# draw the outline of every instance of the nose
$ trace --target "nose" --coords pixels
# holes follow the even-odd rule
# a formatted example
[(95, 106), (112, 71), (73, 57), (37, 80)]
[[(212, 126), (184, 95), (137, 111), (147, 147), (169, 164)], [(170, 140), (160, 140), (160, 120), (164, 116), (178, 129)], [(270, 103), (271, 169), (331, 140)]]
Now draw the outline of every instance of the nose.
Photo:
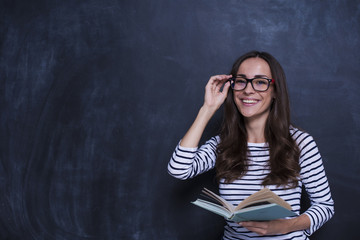
[(244, 90), (243, 90), (245, 94), (251, 94), (255, 92), (255, 91), (252, 86), (251, 82), (248, 82), (247, 85)]

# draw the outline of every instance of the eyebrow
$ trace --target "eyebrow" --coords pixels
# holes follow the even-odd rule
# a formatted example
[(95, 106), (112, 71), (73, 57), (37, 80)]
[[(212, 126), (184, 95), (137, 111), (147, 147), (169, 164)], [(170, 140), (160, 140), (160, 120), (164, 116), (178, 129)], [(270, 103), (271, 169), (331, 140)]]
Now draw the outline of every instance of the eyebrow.
[[(255, 75), (254, 78), (259, 78), (263, 77), (270, 78), (266, 75)], [(243, 77), (247, 78), (248, 77), (244, 74), (238, 74), (235, 76)]]

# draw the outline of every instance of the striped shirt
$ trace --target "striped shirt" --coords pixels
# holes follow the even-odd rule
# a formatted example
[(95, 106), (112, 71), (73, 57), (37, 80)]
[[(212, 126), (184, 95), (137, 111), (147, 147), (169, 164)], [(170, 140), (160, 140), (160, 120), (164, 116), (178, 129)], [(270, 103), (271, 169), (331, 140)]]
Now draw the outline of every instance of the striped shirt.
[[(290, 133), (298, 145), (301, 152), (299, 161), (301, 169), (297, 188), (287, 189), (271, 185), (266, 187), (274, 192), (291, 205), (293, 211), (300, 215), (300, 203), (302, 186), (304, 186), (310, 199), (311, 205), (304, 213), (309, 216), (311, 223), (310, 228), (303, 231), (297, 231), (282, 235), (260, 236), (240, 226), (236, 223), (230, 221), (226, 221), (223, 239), (227, 240), (244, 239), (306, 239), (332, 217), (334, 213), (334, 205), (321, 157), (316, 144), (312, 137), (307, 133), (295, 128), (291, 128)], [(220, 182), (219, 187), (219, 192), (222, 197), (231, 203), (236, 206), (247, 197), (263, 188), (262, 183), (263, 178), (269, 173), (269, 169), (267, 165), (269, 160), (269, 148), (267, 143), (248, 143), (249, 157), (248, 155), (249, 166), (248, 170), (244, 176), (230, 183), (225, 184), (223, 178)], [(194, 177), (215, 167), (217, 145), (221, 139), (217, 136), (212, 138), (199, 148), (188, 148), (182, 147), (178, 144), (168, 164), (168, 171), (170, 175), (183, 180)]]

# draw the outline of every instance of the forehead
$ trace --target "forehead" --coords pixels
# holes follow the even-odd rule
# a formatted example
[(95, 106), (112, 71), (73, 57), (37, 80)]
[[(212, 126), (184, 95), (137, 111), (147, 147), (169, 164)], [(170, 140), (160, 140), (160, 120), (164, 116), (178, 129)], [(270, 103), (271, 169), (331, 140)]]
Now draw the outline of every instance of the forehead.
[(272, 77), (271, 74), (270, 66), (268, 64), (264, 59), (260, 58), (250, 58), (245, 60), (244, 60), (239, 67), (237, 74), (242, 74), (247, 76), (245, 77), (253, 77), (257, 75), (264, 75), (271, 78)]

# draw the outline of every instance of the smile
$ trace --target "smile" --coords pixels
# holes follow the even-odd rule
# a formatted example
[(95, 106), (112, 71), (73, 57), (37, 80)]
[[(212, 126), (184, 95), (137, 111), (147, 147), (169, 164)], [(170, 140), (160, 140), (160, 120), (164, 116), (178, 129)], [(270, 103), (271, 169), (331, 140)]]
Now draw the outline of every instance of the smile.
[(258, 102), (258, 100), (250, 99), (242, 99), (242, 102), (246, 104), (253, 104)]

